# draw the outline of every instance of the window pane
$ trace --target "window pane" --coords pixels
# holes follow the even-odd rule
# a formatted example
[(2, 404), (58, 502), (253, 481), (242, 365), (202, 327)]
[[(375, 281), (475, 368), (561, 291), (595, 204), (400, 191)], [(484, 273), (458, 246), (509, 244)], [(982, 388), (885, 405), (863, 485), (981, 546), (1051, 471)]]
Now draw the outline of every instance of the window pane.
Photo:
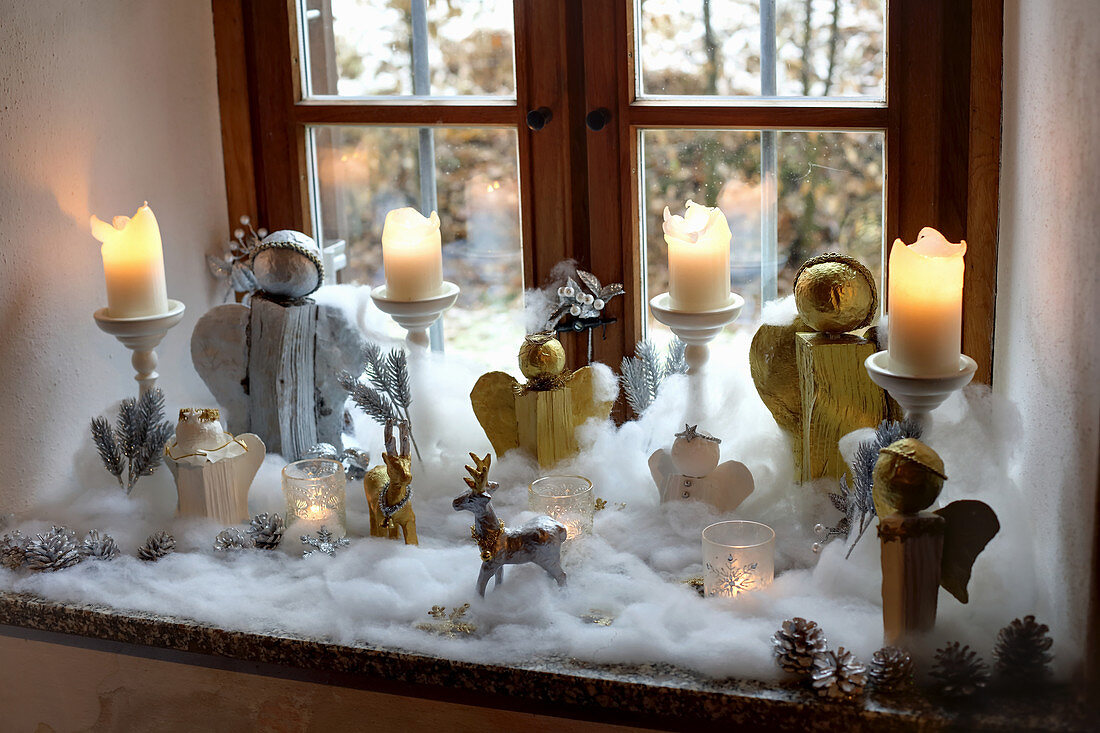
[[(787, 97), (853, 97), (884, 101), (885, 55), (885, 0), (637, 0), (638, 39), (641, 68), (639, 94), (662, 95), (774, 96)], [(774, 22), (774, 33), (762, 32), (762, 19)], [(775, 74), (760, 72), (765, 66)]]
[[(761, 183), (761, 131), (647, 130), (641, 132), (644, 195), (642, 228), (645, 248), (647, 298), (668, 290), (667, 249), (662, 232), (662, 214), (665, 206), (682, 215), (687, 199), (722, 209), (732, 232), (730, 261), (732, 289), (747, 300), (741, 316), (726, 332), (756, 328), (760, 317), (762, 270), (767, 268), (777, 281), (778, 296), (790, 295), (798, 268), (807, 258), (830, 251), (853, 255), (868, 267), (882, 287), (883, 236), (884, 136), (881, 132), (776, 131), (778, 201), (776, 221), (778, 260), (775, 266), (761, 267), (765, 211)], [(655, 335), (667, 329), (649, 317), (648, 327)]]
[[(307, 96), (337, 95), (347, 97), (422, 95), (447, 96), (478, 95), (515, 96), (513, 53), (513, 27), (512, 0), (429, 0), (426, 4), (426, 36), (414, 35), (414, 15), (418, 3), (407, 0), (299, 0), (299, 24), (303, 37)], [(418, 71), (422, 81), (413, 82)]]
[[(457, 305), (444, 315), (447, 350), (473, 353), (504, 363), (514, 362), (516, 345), (523, 339), (523, 266), (519, 206), (517, 137), (515, 129), (465, 128), (433, 128), (435, 189), (443, 244), (444, 278), (458, 284), (462, 290)], [(320, 126), (312, 128), (316, 165), (314, 188), (325, 243), (340, 239), (347, 241), (348, 267), (340, 273), (340, 280), (373, 286), (383, 284), (381, 236), (386, 213), (406, 205), (422, 210), (419, 159), (422, 139), (418, 128), (362, 126)], [(385, 319), (389, 334), (401, 338), (405, 332)]]

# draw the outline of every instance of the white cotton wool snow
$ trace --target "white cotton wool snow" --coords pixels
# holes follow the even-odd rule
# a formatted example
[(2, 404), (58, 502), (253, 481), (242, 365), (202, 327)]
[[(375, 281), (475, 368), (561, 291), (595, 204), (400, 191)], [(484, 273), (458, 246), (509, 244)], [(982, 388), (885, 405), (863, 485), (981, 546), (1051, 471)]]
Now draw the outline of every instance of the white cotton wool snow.
[[(757, 489), (733, 515), (721, 516), (702, 503), (660, 504), (646, 461), (654, 450), (668, 446), (687, 418), (688, 378), (670, 377), (653, 405), (639, 420), (616, 427), (591, 421), (581, 429), (582, 452), (556, 470), (588, 476), (609, 506), (597, 515), (593, 535), (566, 543), (562, 560), (569, 582), (561, 589), (535, 565), (505, 567), (503, 586), (490, 585), (484, 600), (474, 591), (480, 556), (469, 535), (472, 514), (452, 510), (451, 499), (462, 492), (468, 452), (488, 453), (489, 443), (470, 409), (469, 392), (480, 373), (513, 365), (481, 364), (464, 355), (423, 354), (414, 359), (414, 429), (424, 460), (413, 465), (419, 547), (370, 537), (366, 498), (360, 483), (348, 483), (348, 546), (335, 556), (301, 557), (300, 532), (291, 529), (279, 550), (217, 555), (211, 550), (218, 523), (174, 517), (175, 491), (167, 469), (141, 480), (129, 498), (104, 471), (88, 441), (73, 456), (80, 479), (60, 501), (38, 506), (15, 523), (26, 533), (63, 523), (81, 534), (94, 527), (115, 537), (127, 555), (113, 562), (87, 562), (57, 573), (31, 574), (0, 569), (0, 588), (55, 599), (186, 618), (227, 628), (401, 649), (459, 660), (520, 664), (535, 658), (567, 657), (590, 663), (669, 663), (712, 677), (778, 678), (769, 637), (785, 618), (798, 615), (818, 621), (832, 646), (850, 647), (865, 661), (881, 643), (879, 544), (872, 526), (848, 560), (841, 542), (832, 542), (815, 556), (813, 525), (839, 519), (824, 493), (836, 484), (796, 485), (789, 443), (755, 393), (746, 363), (750, 334), (739, 334), (728, 349), (711, 355), (699, 426), (720, 438), (722, 460), (741, 460), (753, 471)], [(1037, 612), (1041, 618), (1063, 601), (1039, 595), (1034, 560), (1037, 549), (1021, 492), (1006, 468), (1020, 422), (1014, 407), (975, 385), (937, 409), (927, 442), (942, 455), (948, 476), (940, 504), (966, 497), (989, 502), (1000, 518), (1001, 530), (975, 563), (967, 606), (941, 591), (937, 629), (915, 650), (923, 656), (950, 639), (973, 645), (988, 659), (996, 631), (1015, 617)], [(681, 581), (701, 573), (700, 529), (714, 521), (734, 517), (761, 521), (776, 529), (776, 580), (770, 588), (728, 602), (701, 598)], [(514, 451), (493, 463), (494, 507), (506, 524), (527, 519), (527, 485), (541, 473), (534, 462)], [(477, 636), (448, 639), (415, 629), (433, 605), (458, 606), (468, 601)], [(267, 457), (249, 493), (250, 512), (283, 512), (280, 476), (283, 458)], [(319, 299), (345, 309), (370, 333), (378, 322), (362, 289), (345, 287), (320, 290)], [(154, 564), (137, 560), (133, 551), (149, 534), (163, 528), (177, 536), (179, 551)], [(382, 429), (352, 407), (357, 443), (377, 461), (382, 448)], [(599, 365), (597, 383), (610, 394), (616, 387), (611, 371)], [(193, 404), (166, 385), (171, 411)], [(615, 618), (610, 627), (588, 623), (581, 617), (594, 612)], [(1066, 650), (1074, 639), (1055, 628), (1056, 649)]]

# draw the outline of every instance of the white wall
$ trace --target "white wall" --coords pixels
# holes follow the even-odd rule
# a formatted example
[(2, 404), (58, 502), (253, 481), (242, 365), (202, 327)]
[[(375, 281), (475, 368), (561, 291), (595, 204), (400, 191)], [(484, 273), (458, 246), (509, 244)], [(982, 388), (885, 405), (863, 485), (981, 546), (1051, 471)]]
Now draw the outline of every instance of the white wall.
[(210, 2), (199, 0), (0, 0), (0, 411), (0, 450), (4, 468), (0, 488), (0, 512), (20, 511), (38, 497), (57, 492), (72, 472), (72, 452), (87, 442), (87, 420), (110, 403), (136, 391), (127, 350), (95, 326), (91, 313), (107, 303), (98, 244), (89, 234), (88, 216), (130, 215), (147, 198), (159, 221), (164, 243), (169, 295), (187, 303), (187, 315), (158, 350), (165, 387), (175, 385), (193, 395), (206, 393), (191, 367), (187, 343), (195, 321), (209, 306), (214, 293), (202, 256), (226, 235), (226, 210)]
[[(1000, 228), (994, 386), (1018, 404), (1024, 421), (1017, 457), (1020, 478), (1033, 503), (1035, 542), (1040, 549), (1040, 575), (1048, 584), (1047, 608), (1037, 609), (1050, 625), (1064, 659), (1080, 659), (1085, 632), (1097, 483), (1100, 406), (1100, 343), (1095, 322), (1100, 313), (1097, 284), (1100, 273), (1100, 107), (1100, 3), (1095, 0), (1007, 0), (1005, 9), (1003, 146), (1001, 177)], [(1057, 598), (1068, 595), (1069, 605)]]

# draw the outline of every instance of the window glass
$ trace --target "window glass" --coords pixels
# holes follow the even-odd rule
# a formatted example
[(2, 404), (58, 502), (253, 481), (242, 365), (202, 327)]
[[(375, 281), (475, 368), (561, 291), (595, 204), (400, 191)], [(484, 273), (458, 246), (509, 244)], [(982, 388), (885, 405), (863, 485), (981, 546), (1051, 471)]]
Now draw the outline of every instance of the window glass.
[(637, 0), (636, 12), (640, 95), (778, 96), (783, 97), (856, 98), (882, 101), (885, 97), (885, 0)]
[[(647, 299), (668, 289), (667, 249), (662, 228), (664, 206), (681, 215), (688, 199), (722, 209), (732, 233), (730, 261), (732, 289), (747, 300), (740, 318), (726, 330), (753, 329), (759, 323), (763, 276), (770, 277), (780, 298), (791, 293), (795, 274), (805, 259), (827, 252), (840, 252), (857, 258), (870, 269), (882, 288), (883, 236), (884, 136), (883, 132), (775, 131), (777, 198), (772, 214), (761, 180), (761, 146), (764, 132), (736, 130), (660, 130), (641, 131), (643, 211), (642, 225)], [(767, 221), (774, 221), (776, 256), (770, 264), (767, 254)], [(649, 317), (648, 327), (654, 334), (668, 330)]]
[[(426, 4), (426, 33), (422, 37), (414, 33), (416, 4), (407, 0), (302, 0), (299, 7), (307, 96), (355, 97), (424, 95), (443, 96), (485, 95), (515, 97), (512, 0), (429, 0)], [(419, 70), (428, 88), (418, 88), (413, 79)]]
[[(447, 350), (474, 353), (498, 363), (511, 363), (523, 335), (523, 266), (519, 205), (517, 135), (514, 129), (462, 127), (458, 128), (428, 128), (434, 149), (433, 164), (426, 169), (434, 180), (425, 187), (436, 194), (443, 246), (444, 278), (458, 284), (462, 290), (457, 305), (444, 316)], [(367, 126), (319, 126), (311, 128), (315, 160), (315, 195), (317, 214), (326, 244), (341, 239), (347, 242), (348, 266), (339, 274), (342, 281), (374, 286), (383, 284), (381, 237), (386, 213), (407, 205), (429, 213), (421, 203), (422, 189), (419, 160), (423, 144), (419, 128)], [(404, 332), (392, 323), (391, 335), (403, 338)]]

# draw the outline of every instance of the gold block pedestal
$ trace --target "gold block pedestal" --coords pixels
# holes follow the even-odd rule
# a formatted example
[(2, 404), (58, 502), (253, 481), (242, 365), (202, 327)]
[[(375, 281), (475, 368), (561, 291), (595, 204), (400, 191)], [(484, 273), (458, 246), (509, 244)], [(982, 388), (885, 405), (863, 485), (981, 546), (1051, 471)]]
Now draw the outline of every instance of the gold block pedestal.
[(796, 466), (799, 481), (810, 481), (823, 477), (838, 478), (849, 470), (838, 448), (839, 438), (858, 428), (877, 427), (884, 419), (896, 417), (885, 392), (871, 381), (864, 366), (865, 359), (878, 350), (874, 342), (853, 333), (830, 334), (814, 332), (801, 332), (794, 335), (801, 399), (801, 451), (801, 462)]

